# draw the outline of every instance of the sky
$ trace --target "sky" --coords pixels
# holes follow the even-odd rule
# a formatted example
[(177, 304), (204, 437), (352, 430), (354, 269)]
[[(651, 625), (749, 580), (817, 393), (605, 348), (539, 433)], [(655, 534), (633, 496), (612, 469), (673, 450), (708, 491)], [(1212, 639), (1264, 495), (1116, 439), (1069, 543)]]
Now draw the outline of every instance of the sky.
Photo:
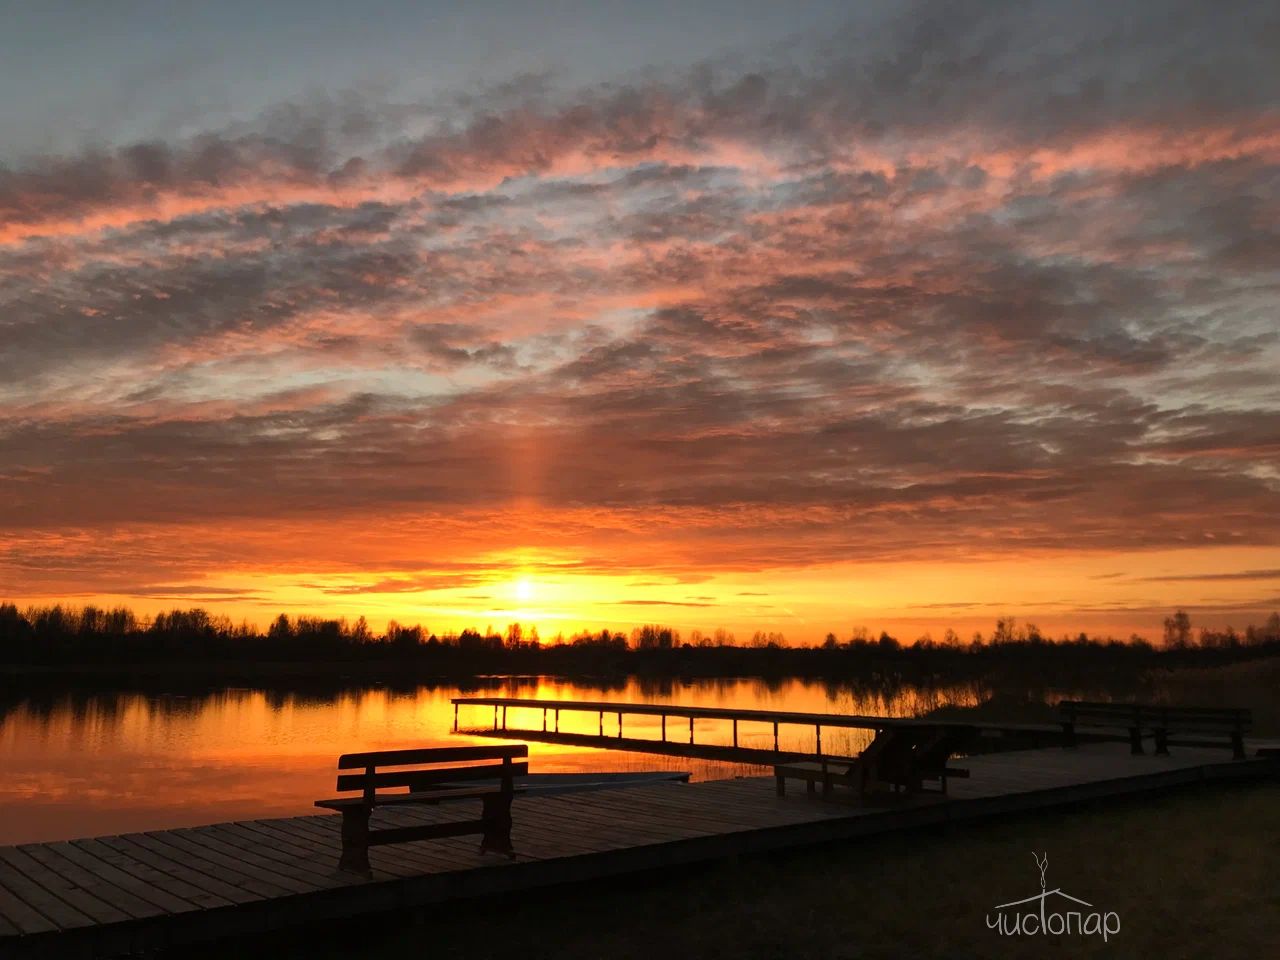
[(775, 631), (800, 644), (865, 626), (904, 637), (989, 628), (1002, 615), (1061, 632), (1159, 635), (1161, 618), (1182, 606), (1199, 626), (1259, 622), (1280, 603), (1280, 7), (1267, 2), (572, 3), (0, 3), (0, 600), (128, 604), (143, 612), (194, 605), (264, 624), (278, 611), (418, 622), (438, 632), (521, 621), (544, 635), (659, 621), (688, 630)]

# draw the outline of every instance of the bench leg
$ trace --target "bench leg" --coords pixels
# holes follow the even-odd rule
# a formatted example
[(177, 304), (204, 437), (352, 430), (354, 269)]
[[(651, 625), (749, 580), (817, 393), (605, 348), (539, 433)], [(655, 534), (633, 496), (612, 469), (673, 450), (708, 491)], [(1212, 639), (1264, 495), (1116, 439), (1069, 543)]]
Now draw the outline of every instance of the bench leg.
[(1239, 760), (1247, 759), (1243, 739), (1243, 735), (1238, 732), (1232, 733), (1231, 741), (1233, 749), (1233, 758)]
[(500, 792), (483, 796), (482, 820), (484, 829), (480, 848), (481, 852), (498, 852), (514, 857), (514, 850), (511, 839), (512, 816), (510, 812), (512, 800), (512, 793)]
[(1141, 740), (1141, 730), (1137, 727), (1133, 727), (1129, 729), (1131, 752), (1132, 755), (1143, 755), (1144, 751)]
[(341, 838), (342, 842), (342, 851), (339, 863), (340, 870), (372, 876), (368, 856), (369, 821), (371, 810), (366, 807), (347, 807), (342, 810)]
[(1062, 722), (1064, 742), (1063, 743), (1064, 748), (1069, 748), (1077, 746), (1074, 723), (1070, 722)]
[(1155, 732), (1155, 754), (1161, 756), (1169, 756), (1168, 743), (1168, 731), (1165, 729), (1157, 729)]

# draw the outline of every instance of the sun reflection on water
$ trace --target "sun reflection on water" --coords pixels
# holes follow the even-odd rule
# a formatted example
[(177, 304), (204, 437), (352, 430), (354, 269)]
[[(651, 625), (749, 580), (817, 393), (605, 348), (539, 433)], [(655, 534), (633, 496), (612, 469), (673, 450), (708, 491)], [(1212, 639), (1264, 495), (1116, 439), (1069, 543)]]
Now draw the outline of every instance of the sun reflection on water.
[[(336, 756), (344, 752), (440, 745), (477, 738), (453, 733), (453, 696), (479, 695), (568, 700), (597, 700), (836, 713), (914, 715), (944, 704), (973, 705), (979, 692), (965, 688), (873, 690), (802, 680), (714, 679), (693, 681), (632, 679), (607, 685), (591, 686), (550, 678), (504, 678), (466, 686), (379, 687), (311, 693), (232, 688), (186, 694), (125, 693), (29, 695), (0, 706), (0, 760), (7, 775), (0, 787), (0, 843), (58, 839), (258, 817), (314, 813), (312, 801), (333, 792)], [(713, 761), (533, 742), (529, 747), (534, 772), (684, 770), (699, 780), (764, 771)], [(866, 744), (865, 731), (824, 731), (825, 751), (852, 754)], [(699, 743), (730, 743), (729, 722), (698, 721)], [(659, 717), (632, 717), (627, 720), (627, 737), (660, 738)], [(743, 746), (772, 746), (770, 727), (743, 723), (739, 735)], [(782, 749), (812, 750), (813, 730), (783, 727)], [(562, 731), (596, 733), (597, 716), (564, 713)], [(511, 709), (507, 724), (539, 730), (542, 711)], [(478, 710), (471, 723), (486, 723), (488, 717)]]

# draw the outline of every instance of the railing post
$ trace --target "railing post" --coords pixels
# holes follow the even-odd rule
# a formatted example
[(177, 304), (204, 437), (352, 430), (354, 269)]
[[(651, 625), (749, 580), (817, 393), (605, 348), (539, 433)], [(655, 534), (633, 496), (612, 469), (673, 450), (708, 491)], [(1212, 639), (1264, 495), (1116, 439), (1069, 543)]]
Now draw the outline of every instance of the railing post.
[(689, 743), (692, 744), (694, 743), (694, 717), (690, 716), (689, 719)]
[(618, 718), (618, 739), (622, 739), (623, 735), (623, 716), (622, 712), (618, 712), (617, 716)]
[(556, 707), (555, 712), (555, 732), (558, 733), (559, 731), (559, 725), (560, 709)]
[(603, 712), (602, 709), (599, 713), (599, 736), (603, 737)]
[(507, 727), (507, 706), (503, 704), (502, 711), (502, 729), (505, 731)]
[(661, 715), (661, 730), (662, 742), (666, 742), (667, 736), (666, 726), (667, 720), (666, 714)]
[(458, 724), (459, 704), (454, 703), (454, 721), (453, 728), (455, 732), (458, 730)]
[(495, 703), (494, 708), (493, 729), (496, 731), (498, 728), (498, 705)]
[(778, 736), (779, 730), (777, 721), (773, 721), (773, 733), (774, 751), (779, 752), (779, 743)]
[(547, 708), (544, 707), (542, 713), (542, 729), (545, 733), (547, 729)]
[(815, 725), (816, 735), (817, 755), (822, 757), (821, 729), (821, 725)]
[(737, 718), (733, 718), (733, 745), (736, 749), (738, 746), (738, 722)]

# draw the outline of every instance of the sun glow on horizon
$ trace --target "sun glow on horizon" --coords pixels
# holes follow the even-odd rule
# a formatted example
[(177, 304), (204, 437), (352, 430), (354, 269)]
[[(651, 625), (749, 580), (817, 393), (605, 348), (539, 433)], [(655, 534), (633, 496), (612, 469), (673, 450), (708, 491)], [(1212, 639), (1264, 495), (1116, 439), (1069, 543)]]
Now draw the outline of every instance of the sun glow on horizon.
[[(187, 585), (141, 593), (50, 595), (16, 600), (131, 607), (142, 616), (198, 606), (261, 629), (278, 615), (363, 619), (377, 633), (393, 620), (444, 637), (470, 628), (502, 633), (518, 622), (527, 636), (535, 628), (543, 642), (604, 629), (626, 633), (647, 622), (672, 626), (687, 640), (725, 630), (744, 643), (757, 631), (782, 632), (790, 646), (822, 643), (828, 631), (843, 639), (862, 627), (875, 636), (883, 629), (907, 643), (927, 633), (937, 640), (951, 627), (967, 640), (976, 631), (989, 632), (998, 617), (1012, 617), (1055, 637), (1084, 631), (1100, 635), (1157, 637), (1163, 616), (1185, 606), (1198, 625), (1241, 628), (1264, 619), (1273, 606), (1257, 603), (1258, 582), (1265, 584), (1275, 568), (1273, 553), (1263, 548), (1221, 547), (1206, 573), (1204, 550), (1188, 548), (1079, 556), (989, 558), (869, 564), (854, 562), (697, 574), (686, 569), (592, 568), (577, 553), (525, 550), (467, 556), (440, 567), (389, 566), (357, 572), (230, 569)], [(1230, 574), (1233, 569), (1257, 572), (1246, 577)]]

